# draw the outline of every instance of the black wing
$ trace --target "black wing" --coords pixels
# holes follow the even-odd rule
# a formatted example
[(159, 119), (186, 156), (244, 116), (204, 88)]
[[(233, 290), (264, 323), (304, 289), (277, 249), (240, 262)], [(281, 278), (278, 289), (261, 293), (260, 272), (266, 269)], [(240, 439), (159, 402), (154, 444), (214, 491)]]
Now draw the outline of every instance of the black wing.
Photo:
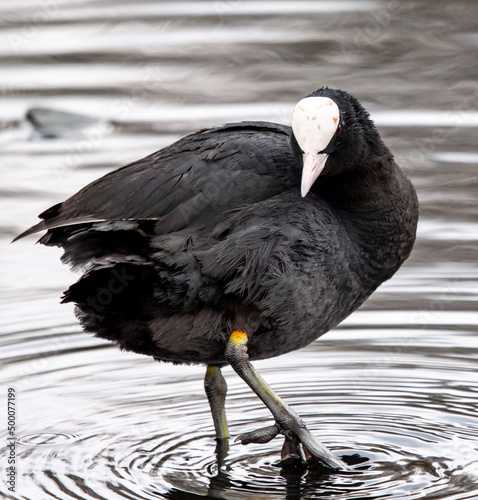
[(292, 159), (289, 146), (290, 128), (266, 122), (241, 122), (198, 132), (181, 139), (171, 145), (135, 162), (108, 174), (93, 182), (65, 201), (50, 208), (39, 215), (43, 220), (20, 235), (16, 239), (26, 236), (35, 232), (68, 226), (110, 221), (155, 221), (155, 234), (164, 234), (206, 221), (210, 221), (224, 211), (266, 199), (299, 182), (299, 173), (291, 170)]

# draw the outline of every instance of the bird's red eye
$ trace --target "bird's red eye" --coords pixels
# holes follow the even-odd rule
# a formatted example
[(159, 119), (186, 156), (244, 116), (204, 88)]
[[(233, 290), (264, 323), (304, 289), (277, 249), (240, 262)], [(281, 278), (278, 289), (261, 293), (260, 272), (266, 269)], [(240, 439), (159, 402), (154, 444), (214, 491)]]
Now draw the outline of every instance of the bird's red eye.
[(337, 135), (341, 133), (342, 131), (342, 124), (339, 122), (337, 129), (335, 133), (335, 135)]

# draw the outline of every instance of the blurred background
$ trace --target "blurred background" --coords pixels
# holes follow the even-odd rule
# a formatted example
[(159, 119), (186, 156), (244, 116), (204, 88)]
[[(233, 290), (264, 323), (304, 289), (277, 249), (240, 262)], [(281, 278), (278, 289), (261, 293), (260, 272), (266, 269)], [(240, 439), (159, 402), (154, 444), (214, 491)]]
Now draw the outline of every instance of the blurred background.
[[(478, 5), (474, 0), (442, 1), (421, 0), (163, 1), (17, 0), (0, 4), (0, 345), (2, 395), (0, 399), (0, 495), (9, 499), (78, 499), (229, 498), (442, 499), (462, 500), (478, 498), (478, 266), (478, 60)], [(36, 215), (103, 174), (165, 146), (183, 134), (215, 124), (244, 120), (266, 120), (288, 124), (294, 103), (322, 85), (349, 90), (369, 110), (384, 139), (417, 188), (422, 211), (415, 250), (403, 268), (340, 327), (303, 350), (256, 364), (266, 380), (304, 417), (310, 429), (337, 454), (354, 464), (352, 473), (320, 477), (313, 473), (285, 474), (276, 464), (282, 442), (277, 439), (265, 445), (232, 444), (224, 466), (217, 467), (213, 428), (202, 386), (203, 367), (161, 365), (146, 357), (119, 352), (116, 347), (82, 333), (70, 306), (58, 304), (61, 294), (76, 278), (59, 262), (60, 250), (36, 246), (33, 236), (10, 245), (11, 239), (36, 221)], [(271, 422), (269, 412), (229, 369), (224, 370), (229, 387), (227, 407), (232, 436)], [(7, 388), (15, 388), (17, 397), (17, 492), (9, 491), (6, 476)]]

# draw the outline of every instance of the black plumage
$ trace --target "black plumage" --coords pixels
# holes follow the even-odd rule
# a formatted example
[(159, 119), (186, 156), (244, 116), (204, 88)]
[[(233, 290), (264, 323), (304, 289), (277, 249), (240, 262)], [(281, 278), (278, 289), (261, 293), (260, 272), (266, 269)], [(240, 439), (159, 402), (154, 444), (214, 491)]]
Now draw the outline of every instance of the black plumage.
[(414, 242), (418, 212), (417, 198), (413, 186), (394, 160), (363, 107), (350, 95), (339, 90), (321, 89), (310, 95), (331, 98), (337, 105), (341, 115), (336, 133), (322, 153), (328, 155), (324, 169), (304, 199), (300, 194), (302, 151), (290, 127), (264, 122), (244, 122), (221, 126), (189, 135), (163, 149), (94, 181), (70, 198), (40, 214), (42, 221), (20, 236), (47, 229), (39, 242), (64, 248), (63, 260), (84, 272), (80, 279), (65, 292), (63, 302), (75, 302), (78, 317), (86, 331), (118, 343), (122, 348), (176, 363), (201, 363), (218, 366), (226, 364), (226, 345), (233, 331), (248, 332), (247, 352), (251, 360), (271, 357), (303, 347), (331, 329), (362, 304), (381, 283), (391, 277), (409, 255)]

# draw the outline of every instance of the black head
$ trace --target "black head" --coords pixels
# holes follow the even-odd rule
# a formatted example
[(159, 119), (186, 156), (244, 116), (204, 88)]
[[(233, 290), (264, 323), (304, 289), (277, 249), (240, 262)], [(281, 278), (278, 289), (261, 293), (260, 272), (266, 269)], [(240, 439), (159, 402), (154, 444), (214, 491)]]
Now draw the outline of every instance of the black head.
[(321, 88), (300, 101), (294, 109), (292, 120), (293, 135), (291, 142), (292, 149), (299, 164), (303, 166), (302, 183), (302, 195), (305, 196), (319, 175), (323, 178), (341, 174), (355, 169), (363, 165), (370, 153), (383, 145), (376, 129), (367, 112), (357, 100), (347, 92), (335, 89)]

